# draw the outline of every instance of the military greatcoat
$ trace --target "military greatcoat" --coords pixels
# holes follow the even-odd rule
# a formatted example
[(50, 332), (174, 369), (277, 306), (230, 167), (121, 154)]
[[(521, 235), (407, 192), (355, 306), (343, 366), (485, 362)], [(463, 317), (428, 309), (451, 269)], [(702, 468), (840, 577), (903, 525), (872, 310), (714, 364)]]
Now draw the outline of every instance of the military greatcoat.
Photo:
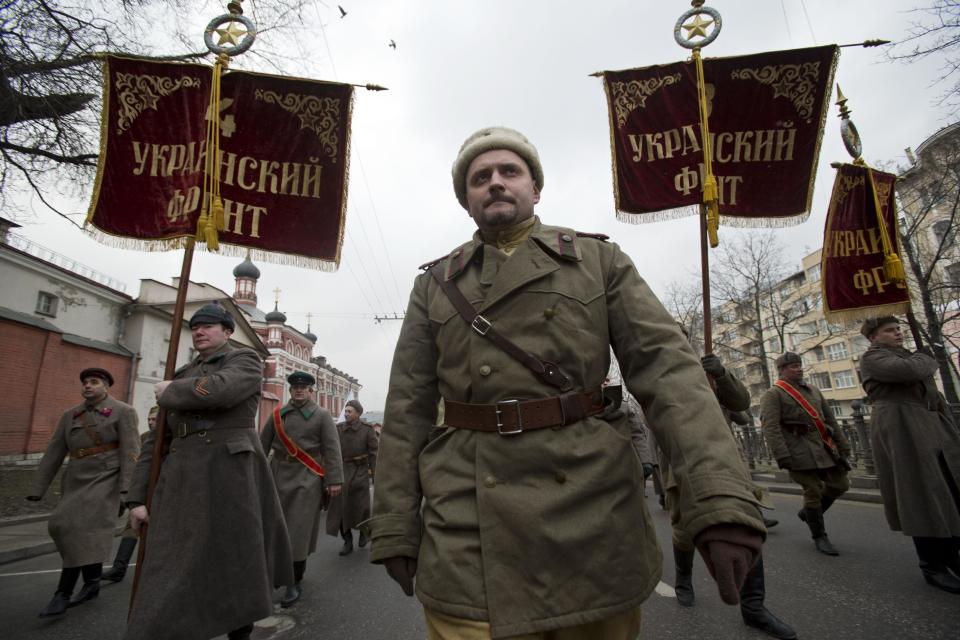
[(343, 469), (337, 430), (330, 413), (311, 400), (300, 408), (289, 403), (280, 411), (285, 434), (306, 453), (322, 464), (325, 474), (323, 480), (296, 458), (288, 454), (287, 449), (276, 432), (274, 418), (272, 414), (265, 424), (261, 435), (261, 443), (265, 452), (272, 453), (270, 464), (283, 510), (289, 535), (294, 560), (303, 561), (316, 550), (325, 486), (343, 483)]
[[(826, 469), (837, 466), (838, 462), (827, 450), (812, 418), (797, 402), (778, 387), (771, 387), (762, 397), (760, 401), (762, 430), (771, 452), (776, 460), (788, 460), (792, 471)], [(850, 446), (822, 393), (814, 386), (802, 382), (793, 385), (816, 411), (836, 444), (840, 456), (846, 458), (850, 456)], [(801, 433), (794, 432), (799, 424)]]
[[(253, 350), (226, 345), (212, 356), (199, 356), (176, 372), (173, 380), (158, 399), (159, 406), (167, 411), (165, 429), (170, 438), (151, 506), (146, 555), (138, 592), (124, 638), (131, 640), (207, 640), (272, 614), (272, 588), (293, 583), (292, 560), (284, 519), (273, 480), (257, 432), (255, 423), (262, 378), (262, 361)], [(144, 504), (155, 432), (151, 432), (144, 446), (127, 500)]]
[[(623, 412), (588, 417), (563, 427), (533, 430), (509, 437), (436, 424), (438, 400), (488, 404), (510, 399), (545, 398), (559, 394), (465, 323), (429, 273), (416, 278), (394, 356), (379, 460), (372, 522), (372, 561), (401, 556), (417, 558), (416, 593), (427, 608), (456, 617), (489, 621), (493, 638), (539, 632), (601, 620), (639, 606), (658, 584), (662, 558), (642, 492), (642, 471)], [(498, 331), (525, 350), (556, 364), (570, 378), (575, 392), (599, 388), (608, 372), (612, 345), (626, 389), (637, 399), (660, 446), (671, 461), (679, 485), (683, 524), (694, 536), (713, 524), (737, 523), (763, 532), (757, 497), (698, 360), (676, 324), (616, 244), (536, 221), (528, 238), (509, 256), (477, 234), (442, 260), (442, 272)]]
[(341, 495), (331, 500), (326, 522), (326, 532), (332, 536), (338, 536), (341, 529), (346, 530), (354, 528), (370, 517), (370, 480), (375, 469), (379, 444), (379, 438), (371, 425), (361, 420), (352, 423), (342, 422), (337, 424), (343, 463), (344, 484)]
[(874, 344), (861, 357), (861, 379), (871, 405), (870, 428), (873, 454), (887, 521), (891, 529), (912, 536), (937, 537), (960, 537), (960, 496), (951, 493), (950, 482), (956, 487), (960, 486), (960, 433), (948, 413), (932, 377), (939, 367), (935, 359), (923, 353), (911, 353), (905, 349)]
[[(48, 522), (48, 529), (62, 558), (64, 567), (75, 567), (102, 562), (110, 557), (114, 533), (118, 520), (118, 508), (125, 497), (140, 449), (137, 414), (132, 407), (109, 396), (95, 405), (77, 405), (63, 414), (41, 460), (35, 479), (32, 495), (43, 496), (67, 455), (71, 457), (61, 479), (61, 497)], [(119, 447), (100, 453), (85, 455), (85, 450), (115, 442)]]

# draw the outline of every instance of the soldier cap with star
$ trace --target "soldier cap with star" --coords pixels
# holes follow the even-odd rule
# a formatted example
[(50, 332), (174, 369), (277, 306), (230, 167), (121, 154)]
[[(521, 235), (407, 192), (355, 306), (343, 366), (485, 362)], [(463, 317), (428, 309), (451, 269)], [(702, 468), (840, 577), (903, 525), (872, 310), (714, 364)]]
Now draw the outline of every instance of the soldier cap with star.
[(296, 385), (309, 386), (313, 386), (316, 381), (314, 376), (306, 372), (300, 371), (296, 371), (288, 376), (287, 379), (288, 384), (292, 386)]
[(787, 351), (775, 360), (775, 364), (778, 370), (778, 371), (788, 365), (797, 363), (802, 364), (802, 358), (796, 353)]
[(191, 328), (198, 324), (220, 324), (231, 331), (235, 329), (234, 319), (231, 313), (215, 301), (204, 305), (197, 310), (190, 319), (189, 324)]
[(80, 381), (83, 382), (86, 378), (91, 377), (99, 378), (106, 382), (108, 386), (113, 386), (114, 380), (111, 374), (107, 370), (100, 368), (93, 367), (91, 368), (87, 368), (81, 371), (80, 376)]

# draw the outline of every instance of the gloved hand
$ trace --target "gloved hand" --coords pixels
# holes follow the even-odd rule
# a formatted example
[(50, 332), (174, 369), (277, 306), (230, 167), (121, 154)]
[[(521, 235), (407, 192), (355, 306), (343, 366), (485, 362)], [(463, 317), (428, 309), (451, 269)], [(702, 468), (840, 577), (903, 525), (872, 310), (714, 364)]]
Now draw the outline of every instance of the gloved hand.
[(726, 372), (724, 367), (719, 357), (714, 354), (707, 354), (701, 358), (701, 363), (705, 372), (714, 378), (720, 378), (724, 376)]
[(791, 462), (789, 458), (781, 458), (776, 460), (778, 467), (785, 470), (790, 470), (792, 466)]
[(648, 478), (653, 474), (654, 468), (653, 464), (647, 463), (642, 463), (643, 475), (644, 481)]
[(413, 585), (413, 579), (417, 570), (417, 560), (413, 558), (401, 556), (384, 559), (383, 563), (390, 577), (400, 585), (404, 593), (408, 596), (413, 596), (414, 592)]
[(747, 574), (761, 554), (763, 538), (759, 532), (743, 525), (733, 524), (722, 524), (709, 527), (700, 533), (694, 541), (718, 587), (721, 598), (726, 604), (734, 605), (740, 603), (739, 595)]
[(29, 495), (24, 498), (28, 501), (39, 501), (42, 499), (41, 496)]

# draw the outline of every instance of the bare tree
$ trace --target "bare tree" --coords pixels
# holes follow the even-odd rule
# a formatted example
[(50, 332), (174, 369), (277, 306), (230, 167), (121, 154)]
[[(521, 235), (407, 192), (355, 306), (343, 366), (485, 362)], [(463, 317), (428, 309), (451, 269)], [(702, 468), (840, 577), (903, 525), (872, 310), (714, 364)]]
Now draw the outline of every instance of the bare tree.
[(920, 318), (922, 339), (931, 347), (940, 365), (940, 373), (946, 398), (952, 403), (957, 403), (956, 368), (947, 350), (947, 345), (952, 346), (955, 353), (960, 347), (960, 249), (957, 245), (957, 236), (960, 225), (960, 122), (937, 132), (918, 149), (918, 157), (912, 166), (902, 172), (895, 186), (899, 199), (901, 244), (907, 259), (908, 281), (914, 301), (921, 307), (915, 310)]
[(931, 57), (942, 57), (941, 75), (937, 82), (947, 85), (940, 99), (941, 103), (950, 106), (955, 112), (960, 106), (960, 76), (956, 75), (960, 67), (960, 0), (934, 0), (928, 6), (918, 7), (910, 12), (915, 16), (907, 35), (903, 40), (897, 42), (889, 49), (887, 54), (890, 59), (911, 64)]
[[(199, 28), (187, 18), (203, 10), (208, 19), (225, 12), (224, 3), (183, 0), (0, 0), (0, 205), (7, 216), (24, 219), (31, 209), (32, 198), (74, 223), (79, 213), (67, 213), (57, 204), (58, 196), (76, 197), (85, 193), (94, 176), (98, 152), (102, 54), (115, 53), (164, 60), (195, 60), (208, 55), (202, 44)], [(304, 23), (303, 10), (309, 0), (265, 0), (252, 7), (261, 38), (255, 48), (258, 59), (279, 72), (285, 58), (281, 47), (270, 42), (288, 41), (291, 27)]]
[(703, 324), (702, 289), (700, 283), (692, 277), (687, 281), (673, 281), (668, 284), (662, 300), (668, 311), (686, 331), (689, 337), (691, 345), (698, 354), (703, 354)]

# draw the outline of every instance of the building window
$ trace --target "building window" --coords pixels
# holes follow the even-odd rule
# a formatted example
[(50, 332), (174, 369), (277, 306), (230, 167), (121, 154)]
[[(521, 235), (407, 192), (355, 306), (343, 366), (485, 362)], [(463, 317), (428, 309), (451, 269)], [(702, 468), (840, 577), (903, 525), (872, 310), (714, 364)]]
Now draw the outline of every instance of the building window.
[(853, 388), (855, 385), (855, 379), (852, 370), (843, 370), (845, 371), (833, 372), (834, 388), (839, 389)]
[(944, 247), (949, 247), (953, 245), (953, 232), (950, 220), (941, 220), (933, 223), (933, 231), (938, 243), (942, 243)]
[(807, 376), (811, 384), (821, 390), (828, 390), (832, 388), (831, 381), (829, 373), (824, 373), (812, 373)]
[(56, 317), (58, 304), (58, 298), (53, 294), (47, 292), (39, 291), (36, 306), (36, 313), (47, 316)]
[(832, 361), (836, 361), (844, 359), (848, 357), (847, 347), (845, 342), (841, 342), (832, 344), (826, 346), (828, 360)]
[(830, 399), (828, 400), (828, 404), (834, 416), (838, 418), (842, 416), (842, 407), (839, 401)]
[(816, 282), (820, 280), (820, 264), (816, 264), (807, 269), (807, 278), (809, 282)]

